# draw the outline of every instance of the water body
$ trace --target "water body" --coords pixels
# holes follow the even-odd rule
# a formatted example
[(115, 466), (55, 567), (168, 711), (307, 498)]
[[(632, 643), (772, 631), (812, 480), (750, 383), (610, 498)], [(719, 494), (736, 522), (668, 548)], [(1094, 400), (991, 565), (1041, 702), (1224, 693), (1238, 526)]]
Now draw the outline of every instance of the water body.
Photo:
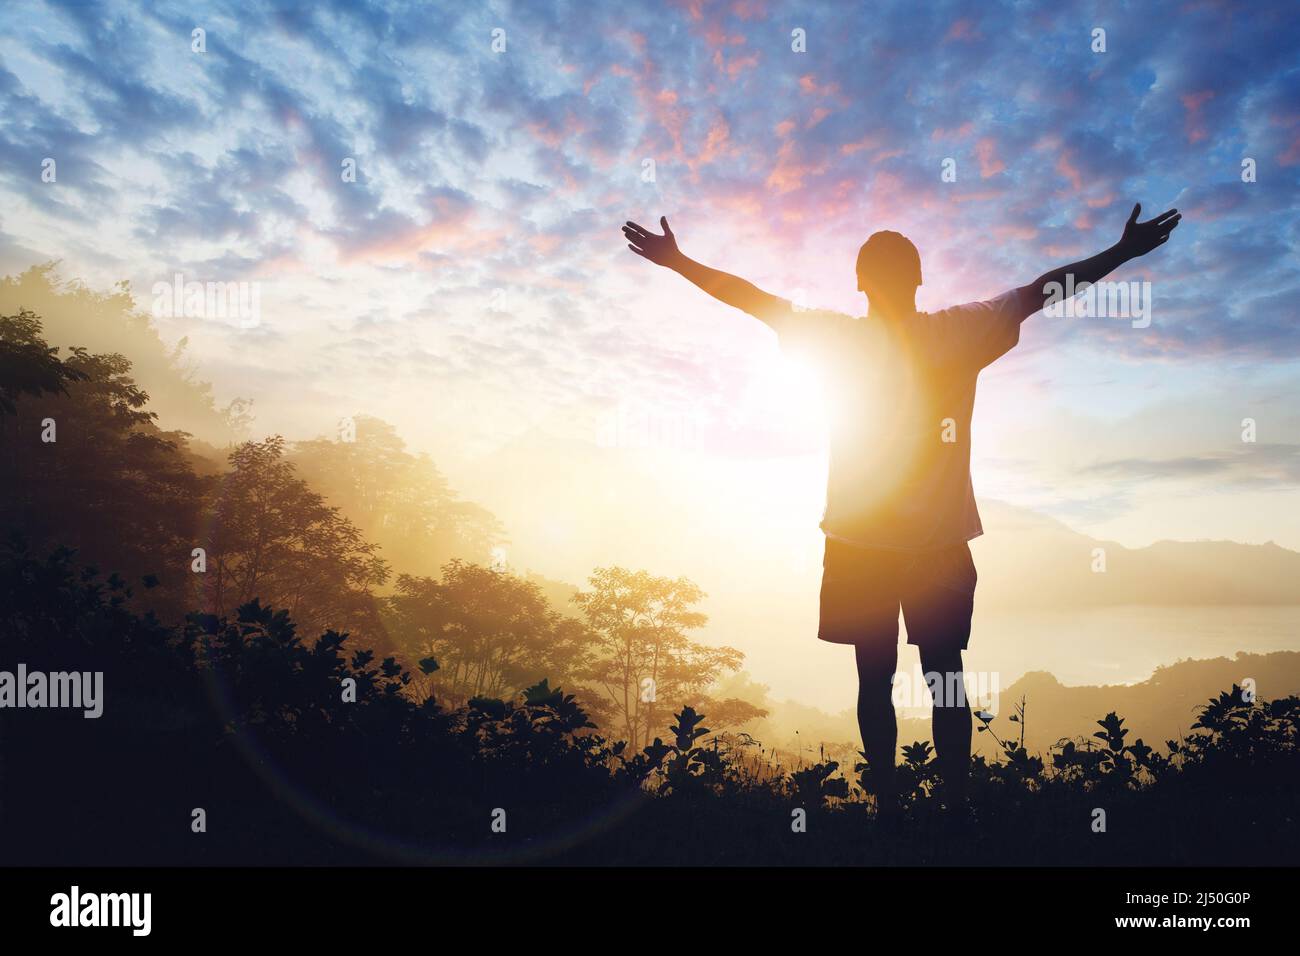
[[(1232, 658), (1239, 652), (1300, 651), (1300, 606), (1112, 606), (1081, 610), (1032, 610), (980, 609), (978, 600), (970, 647), (965, 657), (967, 669), (995, 672), (1003, 690), (1028, 671), (1047, 671), (1067, 686), (1128, 684), (1146, 681), (1158, 667), (1189, 659)], [(851, 649), (816, 641), (816, 600), (802, 595), (784, 605), (786, 612), (761, 619), (757, 613), (719, 615), (712, 620), (721, 626), (712, 639), (746, 651), (745, 667), (758, 682), (769, 685), (774, 700), (787, 698), (834, 714), (852, 706), (858, 687)], [(903, 644), (899, 653), (900, 670), (920, 669), (916, 649)]]
[(1084, 610), (980, 613), (977, 609), (967, 661), (968, 667), (999, 670), (1004, 687), (1028, 671), (1048, 671), (1065, 685), (1129, 684), (1146, 680), (1157, 667), (1185, 659), (1232, 657), (1238, 652), (1264, 653), (1282, 650), (1300, 651), (1300, 606), (1214, 606), (1202, 607), (1120, 606)]

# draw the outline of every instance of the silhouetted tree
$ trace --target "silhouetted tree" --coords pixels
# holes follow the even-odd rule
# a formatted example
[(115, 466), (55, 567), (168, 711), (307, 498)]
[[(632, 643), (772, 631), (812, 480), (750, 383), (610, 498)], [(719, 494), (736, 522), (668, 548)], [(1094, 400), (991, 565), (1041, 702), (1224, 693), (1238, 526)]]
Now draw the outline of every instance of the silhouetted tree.
[(203, 610), (213, 614), (230, 614), (238, 607), (256, 599), (282, 608), (311, 630), (348, 630), (372, 642), (383, 644), (382, 626), (369, 588), (383, 584), (388, 575), (387, 565), (378, 555), (378, 546), (366, 541), (359, 530), (297, 476), (286, 456), (284, 439), (276, 435), (263, 441), (242, 443), (229, 455), (229, 470), (217, 479), (205, 519), (206, 528), (203, 540), (207, 555), (207, 571), (196, 578), (202, 586)]
[[(905, 749), (906, 825), (882, 843), (861, 795), (830, 760), (757, 772), (734, 746), (720, 746), (711, 718), (687, 705), (669, 714), (649, 744), (639, 749), (596, 732), (576, 697), (543, 680), (506, 699), (477, 697), (455, 710), (411, 699), (407, 671), (330, 631), (303, 638), (290, 615), (253, 600), (230, 616), (194, 615), (182, 625), (135, 613), (125, 581), (80, 569), (65, 548), (43, 557), (14, 545), (0, 550), (0, 651), (31, 668), (103, 671), (104, 711), (94, 722), (77, 712), (6, 708), (0, 714), (0, 840), (11, 863), (340, 863), (413, 858), (478, 863), (538, 851), (537, 859), (593, 863), (1083, 862), (1286, 862), (1300, 842), (1291, 807), (1298, 778), (1300, 698), (1252, 701), (1235, 688), (1202, 708), (1199, 726), (1186, 740), (1171, 742), (1172, 760), (1157, 760), (1141, 742), (1129, 743), (1116, 714), (1099, 721), (1103, 759), (1051, 770), (975, 761), (971, 794), (980, 822), (977, 838), (956, 840), (936, 807), (933, 750), (921, 740)], [(197, 803), (221, 814), (221, 838), (194, 840), (186, 816)], [(1087, 824), (1101, 789), (1117, 839), (1100, 840)], [(792, 806), (817, 817), (804, 839), (783, 839)], [(489, 832), (484, 808), (509, 807), (510, 839)], [(1215, 807), (1231, 807), (1208, 828), (1203, 820)]]
[(705, 595), (696, 585), (684, 578), (671, 579), (616, 567), (597, 569), (589, 579), (591, 590), (580, 592), (573, 598), (600, 639), (600, 654), (586, 676), (603, 688), (629, 741), (636, 748), (649, 742), (659, 719), (668, 709), (699, 702), (705, 690), (726, 671), (738, 669), (745, 655), (733, 648), (704, 645), (691, 641), (686, 632), (704, 626), (708, 617), (693, 608)]
[(396, 582), (396, 594), (386, 600), (390, 633), (404, 653), (413, 660), (432, 658), (439, 664), (429, 681), (439, 700), (457, 707), (476, 697), (493, 698), (507, 697), (545, 677), (572, 689), (579, 674), (590, 666), (597, 638), (582, 621), (561, 614), (551, 606), (536, 584), (509, 573), (456, 559), (444, 566), (441, 579), (401, 575)]
[(505, 537), (498, 521), (482, 507), (458, 498), (427, 454), (412, 455), (391, 424), (360, 414), (353, 419), (354, 440), (314, 440), (295, 443), (288, 455), (302, 477), (358, 526), (366, 537), (379, 545), (390, 562), (411, 574), (433, 574), (453, 557), (487, 563), (491, 549)]
[(220, 409), (215, 402), (210, 384), (199, 379), (194, 363), (186, 356), (186, 339), (170, 347), (164, 342), (148, 312), (137, 307), (130, 283), (122, 281), (107, 291), (93, 289), (77, 279), (61, 280), (57, 262), (49, 262), (0, 279), (0, 315), (29, 310), (40, 317), (46, 341), (61, 348), (82, 347), (89, 353), (122, 354), (131, 360), (133, 378), (166, 412), (167, 421), (173, 426), (200, 436), (221, 446), (239, 439), (248, 428), (247, 402), (236, 398)]
[(186, 608), (185, 584), (206, 483), (193, 471), (183, 450), (185, 434), (158, 429), (155, 413), (146, 409), (149, 397), (133, 380), (130, 361), (117, 354), (94, 355), (75, 347), (63, 360), (42, 340), (40, 321), (29, 312), (0, 319), (0, 394), (10, 413), (0, 415), (0, 528), (22, 534), (36, 547), (73, 546), (84, 560), (107, 565), (136, 581), (148, 576), (164, 586), (150, 596), (155, 608), (178, 617)]
[(16, 412), (15, 400), (21, 395), (67, 394), (67, 384), (84, 379), (83, 374), (58, 357), (59, 348), (48, 345), (41, 335), (42, 327), (36, 315), (29, 310), (22, 310), (17, 315), (0, 316), (0, 414), (11, 415)]

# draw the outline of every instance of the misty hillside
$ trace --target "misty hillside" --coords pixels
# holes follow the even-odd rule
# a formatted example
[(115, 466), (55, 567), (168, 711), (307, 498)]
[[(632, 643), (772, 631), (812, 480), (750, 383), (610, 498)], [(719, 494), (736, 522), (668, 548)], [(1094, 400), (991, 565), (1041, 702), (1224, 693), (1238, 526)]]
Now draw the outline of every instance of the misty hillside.
[[(1081, 534), (1048, 517), (997, 501), (980, 501), (986, 536), (972, 546), (980, 572), (979, 601), (987, 607), (1080, 607), (1129, 604), (1160, 605), (1300, 605), (1300, 554), (1274, 544), (1250, 545), (1227, 541), (1159, 542), (1144, 548), (1132, 549)], [(1096, 548), (1104, 549), (1105, 572), (1093, 571)]]
[(83, 347), (93, 353), (118, 353), (131, 360), (133, 378), (148, 393), (152, 408), (161, 412), (165, 428), (183, 430), (220, 446), (238, 440), (249, 424), (248, 410), (239, 400), (218, 407), (210, 384), (203, 380), (196, 360), (186, 352), (186, 340), (168, 346), (147, 310), (151, 299), (145, 293), (133, 298), (131, 287), (123, 282), (108, 292), (97, 291), (78, 280), (62, 276), (57, 263), (52, 262), (0, 278), (0, 315), (11, 315), (27, 309), (40, 316), (45, 340), (67, 352), (71, 347)]

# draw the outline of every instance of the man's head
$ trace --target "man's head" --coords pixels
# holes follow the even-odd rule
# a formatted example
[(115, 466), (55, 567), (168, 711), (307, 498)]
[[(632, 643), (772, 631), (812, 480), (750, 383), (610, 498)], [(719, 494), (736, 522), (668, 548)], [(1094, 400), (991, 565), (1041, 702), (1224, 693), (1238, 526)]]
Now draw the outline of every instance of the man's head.
[(886, 312), (913, 311), (916, 289), (923, 283), (919, 253), (911, 241), (899, 233), (892, 231), (880, 231), (871, 235), (861, 248), (857, 260), (858, 289), (867, 294), (870, 303)]

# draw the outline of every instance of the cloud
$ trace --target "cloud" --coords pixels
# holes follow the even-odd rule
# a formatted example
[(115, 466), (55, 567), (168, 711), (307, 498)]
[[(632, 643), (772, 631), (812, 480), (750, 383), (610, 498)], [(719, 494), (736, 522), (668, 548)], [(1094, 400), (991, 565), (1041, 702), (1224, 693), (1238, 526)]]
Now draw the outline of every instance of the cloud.
[[(1114, 243), (1133, 199), (1152, 212), (1177, 202), (1186, 218), (1173, 243), (1118, 277), (1152, 276), (1159, 310), (1147, 331), (1088, 321), (1039, 325), (1032, 348), (1078, 347), (1119, 360), (1195, 363), (1226, 356), (1263, 365), (1289, 360), (1300, 345), (1296, 322), (1300, 117), (1292, 35), (1278, 10), (1152, 2), (1104, 18), (1109, 52), (1091, 52), (1094, 6), (1073, 0), (1032, 11), (970, 0), (869, 5), (693, 2), (655, 6), (552, 3), (440, 4), (419, 11), (379, 0), (302, 5), (217, 3), (198, 19), (207, 31), (207, 53), (190, 52), (194, 16), (134, 0), (104, 6), (15, 2), (0, 54), (0, 193), (6, 201), (4, 261), (67, 257), (109, 279), (132, 278), (141, 288), (176, 269), (214, 279), (273, 278), (305, 303), (269, 318), (288, 343), (310, 339), (320, 350), (281, 356), (280, 362), (344, 361), (354, 346), (359, 377), (383, 373), (352, 335), (373, 342), (392, 320), (431, 327), (408, 347), (485, 382), (507, 369), (515, 387), (561, 397), (639, 386), (693, 402), (715, 385), (671, 346), (649, 301), (664, 279), (627, 255), (616, 231), (623, 219), (671, 214), (688, 249), (714, 251), (717, 265), (846, 309), (862, 307), (851, 277), (855, 248), (875, 228), (900, 228), (923, 250), (929, 307), (988, 296)], [(525, 328), (476, 323), (504, 288)], [(43, 157), (59, 158), (57, 189), (39, 180)], [(1242, 157), (1258, 162), (1258, 182), (1240, 181)], [(807, 31), (807, 53), (790, 48), (794, 24)], [(492, 51), (492, 30), (505, 29), (506, 52)], [(947, 158), (956, 161), (956, 183), (940, 178)], [(355, 183), (340, 176), (345, 158), (356, 161)]]
[(1166, 458), (1130, 458), (1101, 461), (1084, 468), (1083, 472), (1091, 476), (1139, 481), (1158, 479), (1211, 479), (1217, 484), (1293, 487), (1300, 484), (1300, 445), (1292, 444), (1244, 444), (1240, 451), (1210, 455), (1189, 455)]

